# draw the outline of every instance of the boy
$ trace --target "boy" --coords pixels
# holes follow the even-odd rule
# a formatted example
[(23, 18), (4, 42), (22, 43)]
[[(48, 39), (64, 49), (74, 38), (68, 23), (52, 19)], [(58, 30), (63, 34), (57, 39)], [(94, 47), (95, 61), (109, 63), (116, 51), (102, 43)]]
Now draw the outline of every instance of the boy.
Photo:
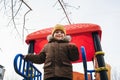
[(39, 55), (29, 54), (25, 56), (25, 59), (30, 61), (34, 63), (40, 64), (44, 63), (44, 80), (72, 80), (73, 76), (72, 65), (71, 61), (75, 61), (79, 59), (79, 53), (78, 49), (75, 45), (75, 44), (68, 43), (70, 42), (70, 36), (68, 36), (66, 35), (66, 31), (63, 25), (57, 24), (53, 29), (51, 35), (50, 35), (47, 37), (48, 43), (44, 46), (42, 50), (41, 50)]

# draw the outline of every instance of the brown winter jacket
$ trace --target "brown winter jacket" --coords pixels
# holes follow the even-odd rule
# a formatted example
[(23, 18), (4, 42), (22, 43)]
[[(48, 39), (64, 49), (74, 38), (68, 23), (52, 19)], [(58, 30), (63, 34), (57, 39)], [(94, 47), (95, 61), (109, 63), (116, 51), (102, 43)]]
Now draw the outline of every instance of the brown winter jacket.
[(40, 64), (44, 63), (44, 79), (46, 79), (52, 77), (64, 77), (72, 79), (73, 75), (72, 77), (72, 66), (71, 61), (75, 61), (79, 59), (79, 53), (78, 48), (74, 45), (70, 43), (69, 44), (69, 40), (67, 36), (64, 40), (59, 40), (59, 41), (53, 38), (54, 37), (49, 37), (48, 40), (48, 45), (47, 43), (41, 51), (39, 55), (27, 55), (25, 59), (30, 61), (34, 63)]

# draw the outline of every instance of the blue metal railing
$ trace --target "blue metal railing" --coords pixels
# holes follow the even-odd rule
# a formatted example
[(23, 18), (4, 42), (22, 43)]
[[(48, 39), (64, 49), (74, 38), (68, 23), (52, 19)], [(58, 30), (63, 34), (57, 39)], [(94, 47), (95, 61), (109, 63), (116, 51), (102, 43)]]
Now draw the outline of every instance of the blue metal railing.
[(16, 72), (17, 73), (23, 77), (24, 79), (22, 80), (41, 80), (42, 73), (33, 65), (34, 64), (28, 61), (24, 60), (24, 56), (21, 54), (17, 54), (14, 59), (14, 68)]
[(93, 80), (92, 73), (96, 71), (94, 70), (88, 70), (87, 67), (87, 63), (86, 54), (84, 46), (81, 46), (82, 59), (83, 61), (84, 73), (85, 80), (88, 80), (88, 74), (86, 73), (90, 73), (90, 79)]

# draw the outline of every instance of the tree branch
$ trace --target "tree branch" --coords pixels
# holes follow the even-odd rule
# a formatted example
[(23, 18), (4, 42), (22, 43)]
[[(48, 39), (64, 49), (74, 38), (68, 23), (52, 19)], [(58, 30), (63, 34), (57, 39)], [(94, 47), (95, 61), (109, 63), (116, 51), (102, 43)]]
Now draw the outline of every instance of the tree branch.
[(31, 8), (28, 4), (23, 1), (25, 0), (21, 0), (28, 8), (29, 10), (25, 13), (24, 18), (23, 26), (22, 33), (23, 41), (24, 39), (24, 30), (26, 30), (28, 32), (26, 28), (25, 29), (25, 24), (26, 16), (32, 9)]
[(11, 5), (12, 15), (12, 19), (14, 26), (14, 27), (18, 34), (21, 39), (20, 34), (16, 26), (15, 20), (14, 19), (14, 15), (13, 4), (13, 0), (11, 0)]
[(60, 3), (60, 4), (64, 12), (69, 23), (70, 25), (71, 23), (67, 14), (65, 9), (60, 0), (57, 1)]

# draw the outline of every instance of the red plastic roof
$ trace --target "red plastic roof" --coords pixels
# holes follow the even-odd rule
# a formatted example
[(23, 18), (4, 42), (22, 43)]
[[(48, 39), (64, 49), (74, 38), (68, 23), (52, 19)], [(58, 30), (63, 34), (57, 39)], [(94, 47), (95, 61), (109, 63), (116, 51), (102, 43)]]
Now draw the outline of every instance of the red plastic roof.
[[(83, 46), (84, 46), (86, 51), (86, 55), (87, 61), (91, 61), (95, 53), (94, 45), (92, 36), (92, 32), (96, 32), (96, 30), (99, 34), (99, 35), (101, 39), (101, 31), (102, 33), (100, 26), (95, 24), (85, 23), (81, 24), (77, 24), (65, 25), (66, 30), (68, 35), (70, 35), (72, 38), (71, 43), (75, 43), (79, 49), (80, 54), (81, 52), (80, 47)], [(30, 34), (26, 37), (26, 42), (28, 45), (30, 40), (35, 40), (34, 51), (36, 54), (39, 54), (40, 51), (47, 42), (46, 38), (50, 33), (51, 35), (52, 26), (51, 28), (47, 28), (45, 29), (39, 30)], [(76, 62), (80, 62), (82, 61), (81, 54), (80, 55), (80, 59)]]
[[(81, 24), (77, 24), (65, 25), (65, 27), (67, 34), (74, 34), (88, 32), (92, 32), (96, 31), (100, 33), (100, 37), (101, 35), (101, 29), (99, 25), (87, 23), (79, 23)], [(26, 39), (26, 43), (29, 43), (30, 40), (35, 40), (41, 38), (46, 38), (48, 34), (51, 34), (51, 31), (53, 27), (49, 27), (51, 28), (47, 28), (39, 30), (28, 35), (27, 35)]]

